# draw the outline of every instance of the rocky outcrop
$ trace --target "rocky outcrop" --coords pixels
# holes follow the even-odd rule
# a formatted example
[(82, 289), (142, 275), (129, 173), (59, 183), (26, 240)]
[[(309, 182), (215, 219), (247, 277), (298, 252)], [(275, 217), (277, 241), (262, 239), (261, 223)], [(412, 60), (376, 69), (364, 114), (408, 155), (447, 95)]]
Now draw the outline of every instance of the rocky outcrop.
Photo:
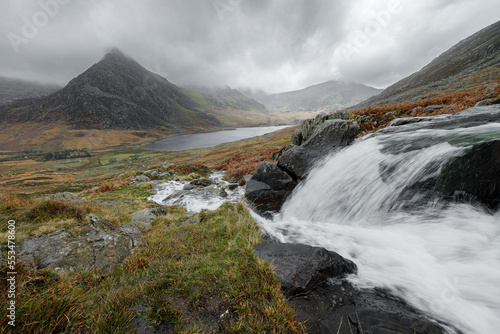
[(359, 126), (354, 122), (352, 123), (346, 120), (334, 119), (329, 119), (314, 128), (312, 134), (306, 141), (302, 142), (306, 136), (311, 131), (307, 128), (295, 135), (294, 143), (301, 142), (301, 146), (295, 146), (285, 151), (278, 161), (278, 167), (290, 174), (296, 180), (301, 180), (305, 178), (312, 167), (321, 159), (335, 150), (351, 144), (359, 133)]
[(303, 180), (314, 165), (321, 159), (335, 150), (348, 145), (353, 142), (359, 132), (359, 127), (356, 122), (348, 122), (348, 115), (344, 112), (337, 112), (330, 114), (320, 114), (312, 119), (305, 120), (292, 136), (292, 144), (282, 148), (273, 155), (273, 160), (278, 160), (277, 166), (267, 162), (261, 163), (252, 178), (248, 181), (245, 196), (253, 205), (255, 210), (260, 214), (267, 215), (271, 212), (277, 212), (296, 186), (299, 181)]
[(283, 291), (298, 318), (306, 322), (307, 332), (312, 333), (337, 333), (341, 334), (360, 333), (399, 333), (440, 334), (446, 332), (443, 327), (433, 320), (429, 319), (399, 299), (381, 290), (359, 290), (355, 288), (346, 280), (344, 276), (356, 273), (356, 265), (352, 262), (333, 252), (320, 248), (297, 244), (282, 244), (265, 243), (254, 246), (254, 251), (257, 256), (271, 262), (274, 268), (275, 273), (282, 286)]
[(469, 201), (478, 202), (493, 210), (500, 209), (500, 140), (493, 141), (472, 146), (464, 155), (456, 158), (446, 164), (443, 168), (437, 181), (436, 190), (444, 196), (449, 199), (461, 201)]
[(47, 235), (39, 235), (28, 239), (24, 242), (20, 255), (21, 260), (29, 267), (33, 269), (50, 269), (65, 272), (72, 272), (92, 270), (107, 272), (123, 262), (128, 256), (132, 254), (135, 248), (143, 244), (144, 236), (136, 225), (129, 223), (120, 228), (104, 218), (89, 213), (83, 225), (62, 229)]
[(62, 192), (60, 193), (59, 193), (48, 195), (42, 198), (42, 201), (55, 200), (64, 200), (76, 202), (84, 202), (85, 200), (70, 192)]
[(245, 196), (247, 200), (251, 202), (255, 210), (259, 213), (264, 214), (267, 212), (279, 211), (279, 210), (286, 199), (291, 193), (297, 184), (292, 178), (292, 177), (280, 169), (275, 165), (269, 162), (261, 162), (251, 179), (247, 182)]
[(329, 114), (319, 114), (313, 118), (304, 120), (301, 124), (299, 128), (295, 130), (292, 136), (291, 143), (294, 145), (299, 146), (306, 142), (306, 141), (318, 131), (319, 127), (329, 120), (348, 120), (349, 118), (348, 114), (344, 112), (336, 112)]

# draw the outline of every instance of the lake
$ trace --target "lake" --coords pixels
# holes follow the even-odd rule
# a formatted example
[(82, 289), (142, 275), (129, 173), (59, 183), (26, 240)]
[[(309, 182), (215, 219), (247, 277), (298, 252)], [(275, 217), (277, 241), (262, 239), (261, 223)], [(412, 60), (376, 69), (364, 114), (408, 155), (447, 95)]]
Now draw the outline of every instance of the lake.
[(158, 141), (154, 143), (143, 146), (142, 148), (147, 150), (162, 151), (179, 151), (191, 149), (212, 147), (221, 144), (259, 136), (289, 127), (288, 125), (284, 126), (253, 127), (239, 128), (232, 130), (228, 130), (204, 133), (182, 134), (174, 135)]

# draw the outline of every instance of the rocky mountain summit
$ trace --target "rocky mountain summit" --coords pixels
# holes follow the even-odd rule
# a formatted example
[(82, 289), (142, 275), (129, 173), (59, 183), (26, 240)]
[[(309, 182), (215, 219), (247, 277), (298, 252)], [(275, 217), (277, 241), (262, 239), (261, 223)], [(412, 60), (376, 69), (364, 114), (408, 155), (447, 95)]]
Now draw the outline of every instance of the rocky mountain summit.
[(175, 130), (179, 127), (186, 126), (211, 126), (216, 127), (221, 124), (215, 117), (201, 110), (201, 105), (180, 88), (171, 83), (167, 80), (147, 70), (134, 60), (115, 49), (105, 55), (103, 59), (69, 82), (67, 86), (55, 93), (46, 97), (15, 102), (0, 110), (0, 114), (3, 120), (11, 122), (25, 122), (32, 121), (44, 123), (62, 122), (76, 129), (118, 129), (122, 130), (141, 129), (149, 129), (159, 127), (168, 127)]

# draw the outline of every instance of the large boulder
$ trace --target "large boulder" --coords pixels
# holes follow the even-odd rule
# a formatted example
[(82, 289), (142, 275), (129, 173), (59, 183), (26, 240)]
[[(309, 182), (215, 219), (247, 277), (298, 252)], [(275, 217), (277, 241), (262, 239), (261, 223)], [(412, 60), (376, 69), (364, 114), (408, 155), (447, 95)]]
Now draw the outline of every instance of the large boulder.
[(296, 181), (304, 179), (310, 170), (319, 160), (337, 149), (351, 144), (359, 133), (359, 127), (357, 123), (344, 120), (335, 119), (325, 121), (317, 128), (310, 138), (299, 146), (295, 146), (285, 151), (278, 161), (278, 167), (290, 174)]
[(262, 243), (254, 247), (254, 253), (259, 257), (272, 263), (275, 268), (275, 273), (281, 284), (283, 290), (287, 296), (295, 295), (311, 291), (315, 286), (332, 277), (343, 277), (349, 274), (356, 273), (357, 267), (352, 261), (345, 259), (337, 253), (329, 251), (324, 248), (314, 247), (301, 244)]
[(144, 242), (144, 237), (138, 229), (132, 225), (119, 227), (104, 218), (90, 213), (85, 219), (85, 225), (71, 228), (65, 228), (47, 235), (39, 235), (28, 239), (24, 242), (20, 255), (21, 260), (29, 267), (33, 269), (41, 269), (46, 268), (66, 272), (72, 272), (92, 270), (96, 269), (103, 272), (109, 271), (124, 261), (127, 257), (133, 253), (134, 249)]
[(298, 244), (286, 244), (264, 243), (254, 246), (254, 253), (259, 257), (272, 263), (276, 276), (281, 283), (283, 292), (298, 318), (306, 323), (307, 333), (337, 333), (341, 334), (364, 333), (398, 333), (441, 334), (447, 332), (436, 321), (428, 318), (399, 299), (382, 290), (363, 290), (357, 289), (345, 279), (345, 275), (356, 273), (356, 265), (352, 262), (331, 251), (325, 249)]
[(295, 181), (286, 173), (270, 162), (261, 162), (251, 179), (247, 183), (245, 196), (253, 205), (255, 210), (259, 213), (278, 211), (286, 199), (297, 185)]
[(473, 146), (462, 156), (455, 158), (444, 166), (437, 181), (436, 189), (446, 198), (454, 200), (478, 202), (493, 210), (500, 209), (500, 140), (497, 140)]
[(304, 120), (298, 129), (296, 129), (292, 135), (291, 141), (293, 145), (299, 146), (304, 143), (317, 132), (319, 127), (329, 120), (348, 120), (349, 118), (348, 113), (338, 111), (333, 113), (327, 114), (318, 114), (313, 118)]

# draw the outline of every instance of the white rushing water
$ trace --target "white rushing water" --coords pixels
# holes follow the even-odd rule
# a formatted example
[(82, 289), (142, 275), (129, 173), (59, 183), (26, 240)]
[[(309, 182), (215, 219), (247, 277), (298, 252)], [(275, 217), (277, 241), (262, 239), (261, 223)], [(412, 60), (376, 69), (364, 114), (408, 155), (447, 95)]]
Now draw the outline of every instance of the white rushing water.
[(463, 145), (500, 137), (500, 124), (492, 124), (473, 128), (452, 130), (423, 130), (414, 132), (373, 137), (360, 141), (324, 160), (296, 190), (279, 215), (272, 220), (258, 219), (264, 230), (284, 242), (295, 242), (324, 247), (354, 261), (358, 266), (358, 276), (353, 278), (358, 286), (387, 288), (416, 307), (449, 323), (465, 333), (500, 334), (500, 213), (493, 214), (483, 209), (467, 204), (444, 205), (436, 200), (428, 200), (422, 205), (422, 193), (415, 191), (410, 196), (402, 190), (418, 181), (422, 182), (431, 177), (437, 175), (445, 162), (464, 151)]
[[(230, 185), (228, 182), (223, 180), (225, 172), (221, 171), (215, 171), (208, 177), (215, 185), (204, 188), (183, 192), (184, 186), (190, 181), (170, 181), (162, 183), (154, 187), (156, 193), (148, 198), (148, 199), (161, 205), (170, 206), (181, 206), (185, 208), (189, 214), (199, 212), (204, 209), (215, 210), (227, 201), (236, 202), (241, 199), (244, 194), (244, 188), (238, 186), (235, 190), (226, 189), (227, 197), (222, 197), (218, 195), (224, 186)], [(176, 192), (180, 196), (175, 196)]]

